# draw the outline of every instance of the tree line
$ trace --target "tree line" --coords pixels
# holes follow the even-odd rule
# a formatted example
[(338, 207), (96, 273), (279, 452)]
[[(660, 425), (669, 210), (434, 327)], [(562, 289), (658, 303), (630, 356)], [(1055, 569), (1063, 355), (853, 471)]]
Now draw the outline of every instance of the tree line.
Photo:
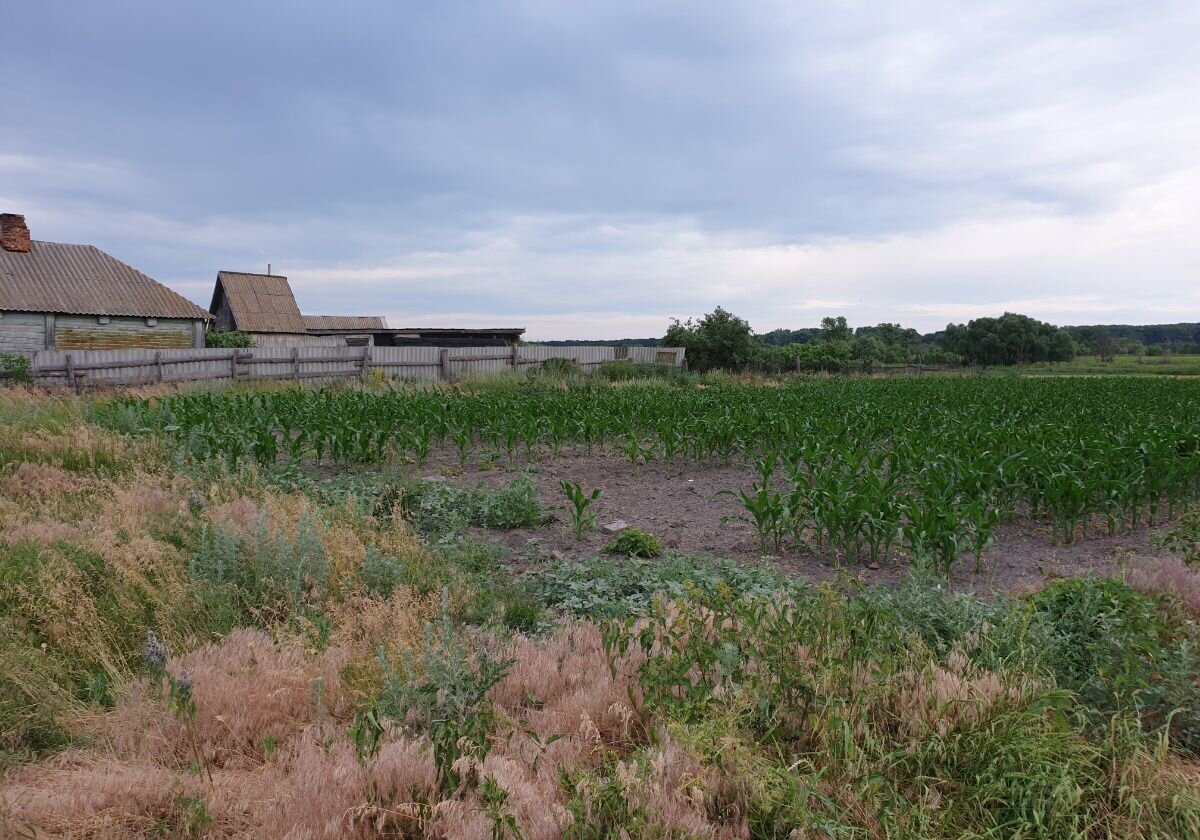
[(915, 364), (930, 365), (1016, 365), (1047, 361), (1070, 361), (1077, 353), (1076, 343), (1064, 329), (1023, 315), (1008, 312), (997, 318), (978, 318), (964, 325), (952, 323), (932, 342), (913, 329), (889, 322), (852, 329), (844, 316), (825, 317), (817, 328), (796, 331), (778, 330), (756, 336), (747, 321), (719, 307), (700, 319), (673, 319), (661, 344), (685, 348), (690, 369), (702, 371), (716, 369), (750, 370), (771, 373), (793, 370), (839, 372), (853, 370), (870, 370), (879, 365)]

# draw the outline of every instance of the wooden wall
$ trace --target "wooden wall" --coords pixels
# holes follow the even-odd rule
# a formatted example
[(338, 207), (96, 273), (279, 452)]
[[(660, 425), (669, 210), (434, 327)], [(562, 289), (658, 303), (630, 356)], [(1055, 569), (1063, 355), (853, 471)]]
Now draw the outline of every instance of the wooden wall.
[(181, 319), (152, 319), (123, 316), (100, 317), (96, 316), (56, 315), (55, 320), (55, 350), (90, 350), (151, 349), (188, 349), (194, 346), (194, 321)]
[(326, 336), (302, 334), (280, 333), (249, 333), (257, 347), (289, 348), (294, 347), (346, 347), (345, 337), (340, 336)]
[(46, 317), (43, 313), (11, 312), (0, 312), (0, 353), (18, 353), (29, 354), (46, 348)]

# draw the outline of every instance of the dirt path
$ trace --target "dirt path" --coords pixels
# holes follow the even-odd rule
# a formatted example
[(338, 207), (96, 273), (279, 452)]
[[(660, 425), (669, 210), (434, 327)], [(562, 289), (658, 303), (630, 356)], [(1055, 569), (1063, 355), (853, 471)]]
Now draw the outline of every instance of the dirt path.
[[(753, 526), (736, 518), (744, 512), (737, 500), (719, 492), (750, 488), (756, 474), (747, 468), (700, 465), (687, 461), (647, 464), (636, 470), (624, 456), (567, 454), (529, 466), (519, 465), (482, 470), (473, 464), (463, 471), (450, 453), (434, 457), (416, 476), (436, 477), (460, 486), (502, 485), (527, 472), (537, 484), (544, 504), (555, 511), (557, 521), (537, 529), (474, 532), (473, 536), (505, 545), (515, 566), (549, 556), (565, 560), (582, 560), (598, 555), (612, 534), (594, 530), (578, 542), (569, 529), (570, 516), (559, 480), (579, 482), (588, 490), (601, 487), (604, 496), (592, 506), (600, 526), (619, 519), (656, 535), (670, 552), (732, 559), (745, 564), (763, 560)], [(1021, 591), (1039, 586), (1049, 577), (1115, 573), (1122, 557), (1162, 554), (1151, 542), (1151, 528), (1112, 537), (1097, 535), (1069, 546), (1053, 546), (1048, 527), (1040, 523), (1018, 523), (999, 526), (994, 545), (984, 556), (981, 570), (977, 574), (973, 557), (962, 558), (954, 570), (954, 588), (981, 594)], [(873, 569), (856, 560), (841, 565), (831, 556), (787, 547), (769, 558), (789, 572), (819, 582), (848, 572), (867, 582), (896, 584), (909, 572), (909, 561), (896, 551)], [(1095, 527), (1092, 534), (1104, 534), (1103, 527)]]

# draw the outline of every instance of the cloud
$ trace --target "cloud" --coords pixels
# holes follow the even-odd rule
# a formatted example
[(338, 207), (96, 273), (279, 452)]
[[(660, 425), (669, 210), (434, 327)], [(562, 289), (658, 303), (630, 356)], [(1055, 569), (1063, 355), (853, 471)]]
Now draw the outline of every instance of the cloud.
[(0, 209), (26, 212), (35, 237), (93, 243), (206, 304), (217, 269), (273, 270), (290, 275), (303, 307), (314, 311), (393, 314), (403, 321), (458, 317), (529, 325), (534, 338), (662, 334), (669, 316), (698, 315), (724, 304), (760, 329), (812, 325), (824, 314), (845, 314), (855, 324), (900, 320), (923, 329), (1011, 307), (1057, 321), (1198, 319), (1200, 169), (1200, 80), (1190, 59), (1200, 28), (1200, 5), (1169, 0), (1147, 8), (1114, 2), (1008, 0), (983, 6), (936, 0), (914, 3), (525, 2), (500, 5), (367, 1), (330, 15), (323, 5), (272, 0), (251, 4), (214, 0), (202, 8), (117, 0), (99, 5), (28, 4), (5, 10), (0, 35), (0, 73), (12, 80), (0, 171)]

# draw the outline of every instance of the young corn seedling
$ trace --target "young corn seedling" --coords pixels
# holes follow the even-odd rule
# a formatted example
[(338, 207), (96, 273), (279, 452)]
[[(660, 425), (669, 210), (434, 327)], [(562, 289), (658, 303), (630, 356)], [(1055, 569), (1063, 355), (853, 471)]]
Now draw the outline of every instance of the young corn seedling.
[(572, 528), (577, 540), (582, 541), (584, 533), (596, 527), (595, 515), (589, 511), (590, 506), (603, 495), (603, 491), (598, 488), (593, 489), (589, 495), (583, 489), (580, 483), (561, 480), (560, 484), (566, 495), (571, 506)]

